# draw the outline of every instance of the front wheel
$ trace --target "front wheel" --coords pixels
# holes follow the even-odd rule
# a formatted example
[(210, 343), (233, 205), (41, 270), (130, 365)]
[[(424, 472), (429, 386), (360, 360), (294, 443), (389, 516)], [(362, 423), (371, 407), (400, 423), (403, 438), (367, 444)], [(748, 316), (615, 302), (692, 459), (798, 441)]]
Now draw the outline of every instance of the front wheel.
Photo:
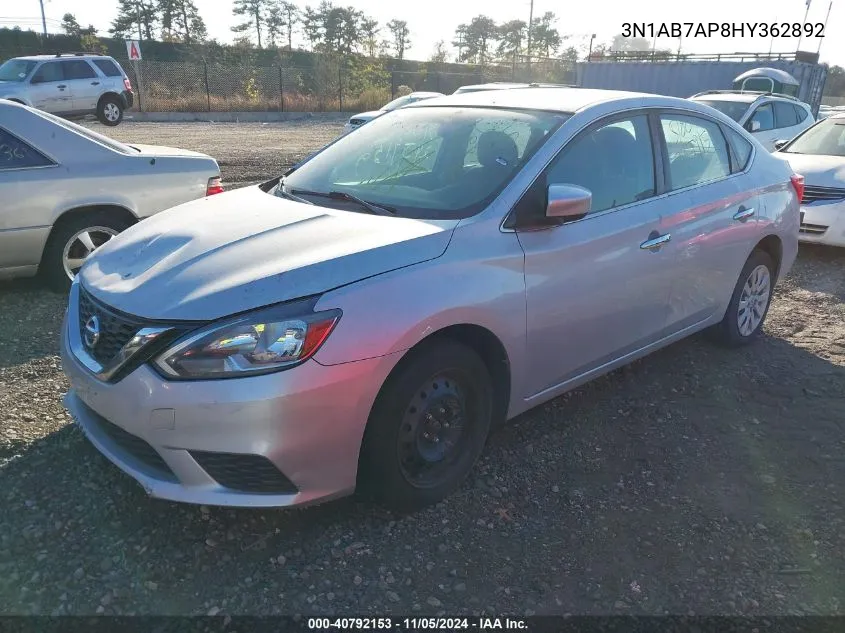
[(88, 257), (101, 246), (131, 225), (125, 218), (106, 212), (85, 213), (62, 221), (54, 227), (44, 251), (41, 262), (40, 271), (49, 286), (57, 292), (65, 292), (69, 289), (71, 282)]
[(474, 350), (456, 342), (441, 340), (410, 354), (383, 386), (369, 419), (361, 452), (359, 479), (361, 487), (387, 506), (400, 511), (414, 509), (438, 502), (459, 486), (468, 475), (483, 449), (491, 426), (492, 408), (492, 389), (488, 369)]
[(119, 98), (114, 96), (106, 96), (101, 99), (98, 105), (97, 112), (97, 118), (103, 125), (110, 126), (116, 126), (122, 121), (124, 108)]
[(736, 285), (729, 305), (723, 320), (714, 330), (719, 341), (730, 346), (741, 346), (749, 343), (759, 336), (770, 305), (776, 273), (776, 267), (770, 255), (763, 251), (757, 249), (751, 255), (744, 266)]

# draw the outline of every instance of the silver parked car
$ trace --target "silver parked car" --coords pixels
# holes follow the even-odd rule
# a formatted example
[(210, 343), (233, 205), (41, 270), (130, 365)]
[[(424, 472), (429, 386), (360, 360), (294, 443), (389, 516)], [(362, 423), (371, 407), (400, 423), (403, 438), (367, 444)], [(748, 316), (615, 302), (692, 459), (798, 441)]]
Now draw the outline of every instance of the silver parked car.
[(831, 115), (790, 141), (778, 141), (779, 151), (776, 155), (786, 160), (805, 177), (805, 186), (802, 198), (800, 241), (845, 247), (845, 113)]
[(83, 267), (72, 288), (60, 349), (72, 387), (64, 402), (93, 444), (155, 497), (186, 502), (241, 506), (290, 506), (321, 501), (364, 489), (391, 506), (412, 507), (439, 500), (462, 482), (481, 453), (491, 426), (706, 327), (734, 346), (750, 342), (760, 333), (776, 281), (790, 270), (797, 253), (800, 178), (727, 117), (689, 100), (601, 90), (516, 89), (445, 97), (396, 110), (335, 141), (282, 178), (170, 210), (138, 225), (109, 242)]
[(0, 278), (31, 276), (40, 271), (54, 288), (65, 291), (88, 255), (127, 227), (166, 208), (222, 191), (219, 167), (213, 158), (196, 152), (159, 146), (120, 143), (77, 124), (0, 98), (0, 260)]
[(130, 80), (115, 58), (102, 55), (81, 53), (77, 54), (41, 55), (13, 58), (0, 65), (0, 97), (62, 116), (74, 116), (95, 115), (104, 125), (115, 126), (122, 121), (124, 111), (132, 107), (135, 99)]
[(359, 113), (352, 116), (347, 122), (344, 127), (344, 134), (348, 133), (366, 123), (393, 110), (403, 107), (419, 101), (444, 96), (441, 92), (413, 92), (411, 93), (394, 99), (386, 104), (379, 110)]

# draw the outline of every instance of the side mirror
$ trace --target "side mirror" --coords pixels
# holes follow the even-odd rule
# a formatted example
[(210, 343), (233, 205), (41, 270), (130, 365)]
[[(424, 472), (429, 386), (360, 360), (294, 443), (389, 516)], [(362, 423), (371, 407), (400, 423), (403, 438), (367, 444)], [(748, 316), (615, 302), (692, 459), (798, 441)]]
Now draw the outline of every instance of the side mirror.
[(780, 150), (790, 142), (787, 140), (776, 140), (774, 144), (775, 151), (776, 150)]
[(562, 184), (558, 185), (548, 185), (546, 217), (560, 220), (564, 222), (577, 220), (588, 214), (591, 208), (592, 194), (588, 189), (575, 185)]
[(753, 120), (749, 122), (749, 128), (748, 128), (750, 132), (756, 132), (760, 130), (761, 126), (761, 122), (757, 120)]

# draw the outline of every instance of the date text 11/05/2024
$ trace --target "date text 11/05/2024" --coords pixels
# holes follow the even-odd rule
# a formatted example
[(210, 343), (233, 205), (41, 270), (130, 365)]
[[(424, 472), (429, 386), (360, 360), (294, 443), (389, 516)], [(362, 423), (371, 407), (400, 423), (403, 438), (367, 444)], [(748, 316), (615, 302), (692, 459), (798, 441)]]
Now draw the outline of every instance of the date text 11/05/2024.
[(622, 23), (622, 36), (628, 38), (632, 37), (651, 38), (661, 37), (684, 38), (706, 37), (711, 38), (721, 37), (728, 38), (745, 37), (824, 38), (825, 23), (776, 22), (768, 23), (764, 22), (752, 23), (708, 22), (630, 23)]
[(464, 617), (448, 618), (441, 617), (383, 618), (376, 617), (370, 618), (318, 618), (307, 619), (307, 629), (312, 630), (398, 630), (404, 631), (441, 630), (453, 631), (490, 630), (524, 630), (528, 628), (525, 621), (517, 618), (499, 617), (478, 617), (468, 618)]

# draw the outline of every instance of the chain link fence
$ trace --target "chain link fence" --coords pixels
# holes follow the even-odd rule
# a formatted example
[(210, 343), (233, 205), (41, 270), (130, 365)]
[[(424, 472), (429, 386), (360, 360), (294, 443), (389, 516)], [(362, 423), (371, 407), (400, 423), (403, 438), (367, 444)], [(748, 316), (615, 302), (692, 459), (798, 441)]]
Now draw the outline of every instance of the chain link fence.
[(351, 63), (345, 60), (315, 58), (314, 63), (309, 67), (223, 65), (205, 61), (193, 62), (170, 62), (147, 60), (137, 62), (121, 61), (137, 94), (136, 107), (146, 112), (238, 112), (242, 111), (339, 112), (356, 112), (377, 109), (393, 98), (411, 91), (431, 91), (449, 94), (462, 85), (495, 81), (514, 81), (547, 80), (548, 72), (539, 77), (524, 66), (493, 66), (482, 70), (472, 69), (464, 73), (429, 71), (388, 70), (376, 63)]

